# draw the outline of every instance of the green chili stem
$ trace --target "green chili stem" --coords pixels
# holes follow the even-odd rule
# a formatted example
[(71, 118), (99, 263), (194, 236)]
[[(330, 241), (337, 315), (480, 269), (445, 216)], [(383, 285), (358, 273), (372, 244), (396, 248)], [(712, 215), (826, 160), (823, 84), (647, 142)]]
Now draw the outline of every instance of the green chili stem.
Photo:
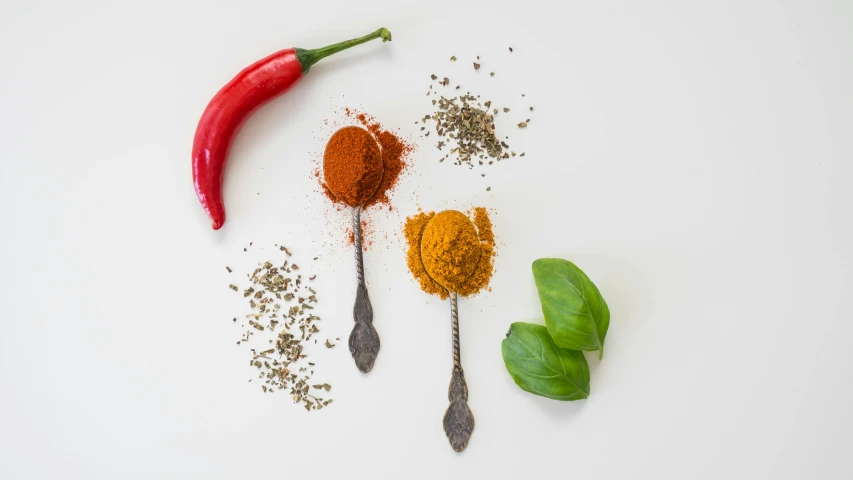
[(307, 50), (305, 49), (296, 49), (297, 58), (302, 66), (303, 73), (307, 73), (311, 66), (326, 57), (377, 38), (381, 38), (383, 42), (391, 41), (391, 33), (385, 28), (380, 28), (374, 32), (364, 36), (334, 44), (320, 48)]

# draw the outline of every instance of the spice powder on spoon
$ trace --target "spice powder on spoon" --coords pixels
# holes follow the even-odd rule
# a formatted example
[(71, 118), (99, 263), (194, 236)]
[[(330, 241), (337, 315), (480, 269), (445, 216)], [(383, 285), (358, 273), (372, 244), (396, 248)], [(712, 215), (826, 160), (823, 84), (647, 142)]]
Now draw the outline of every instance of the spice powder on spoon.
[[(431, 263), (437, 263), (434, 258), (425, 258), (421, 255), (429, 255), (433, 252), (440, 253), (442, 248), (429, 248), (430, 252), (422, 252), (421, 243), (424, 230), (429, 222), (437, 214), (421, 212), (413, 216), (407, 218), (404, 229), (408, 247), (407, 254), (407, 264), (410, 271), (421, 287), (426, 293), (438, 295), (442, 299), (446, 299), (449, 295), (447, 289), (431, 278), (424, 267), (424, 262)], [(494, 270), (495, 239), (492, 229), (492, 225), (486, 209), (482, 207), (475, 207), (473, 211), (473, 223), (477, 230), (479, 240), (480, 254), (478, 262), (471, 275), (457, 284), (457, 294), (467, 296), (479, 293), (482, 289), (487, 288)], [(440, 243), (448, 249), (458, 248), (461, 239), (455, 238), (453, 232), (462, 230), (453, 228), (453, 222), (445, 224), (434, 225), (437, 229), (437, 234), (433, 236), (433, 241)], [(462, 257), (475, 258), (469, 254)]]
[(335, 132), (329, 140), (325, 149), (323, 169), (326, 182), (324, 186), (330, 196), (353, 207), (358, 207), (364, 204), (376, 191), (383, 177), (383, 168), (382, 155), (378, 144), (371, 134), (365, 129), (354, 126), (346, 126)]
[[(385, 128), (373, 117), (368, 114), (349, 108), (344, 108), (344, 114), (350, 119), (358, 122), (373, 136), (380, 146), (381, 152), (382, 176), (378, 187), (373, 194), (363, 202), (363, 207), (369, 207), (379, 204), (385, 204), (391, 209), (389, 193), (393, 190), (406, 167), (407, 158), (415, 147), (404, 140), (397, 134), (390, 130)], [(345, 203), (352, 205), (341, 198), (337, 198), (334, 191), (326, 182), (336, 182), (336, 179), (329, 179), (327, 174), (321, 176), (319, 171), (314, 173), (319, 179), (324, 192), (329, 199), (336, 203)], [(335, 159), (345, 164), (353, 161), (354, 157), (348, 155), (347, 158)], [(344, 151), (335, 151), (332, 155), (343, 155)], [(349, 177), (350, 182), (346, 182), (347, 178), (340, 178), (345, 183), (350, 183), (353, 178)], [(324, 163), (329, 161), (324, 155)], [(324, 183), (323, 176), (327, 177)]]

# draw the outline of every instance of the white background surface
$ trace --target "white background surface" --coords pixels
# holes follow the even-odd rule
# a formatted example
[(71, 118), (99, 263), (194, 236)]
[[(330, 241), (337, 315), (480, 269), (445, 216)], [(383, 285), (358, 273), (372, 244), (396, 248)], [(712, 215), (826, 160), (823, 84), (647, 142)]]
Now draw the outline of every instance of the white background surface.
[[(851, 478), (853, 438), (853, 314), (851, 262), (853, 251), (853, 120), (853, 4), (844, 1), (570, 2), (558, 8), (537, 2), (490, 2), (478, 8), (459, 2), (274, 2), (8, 2), (0, 22), (0, 479), (299, 478)], [(349, 335), (355, 286), (351, 253), (342, 231), (348, 213), (331, 210), (310, 176), (337, 107), (359, 106), (420, 144), (407, 177), (399, 184), (394, 211), (369, 214), (378, 235), (365, 263), (382, 349), (373, 372), (360, 376), (344, 346), (318, 352), (318, 378), (333, 384), (336, 402), (326, 411), (307, 413), (284, 396), (264, 396), (249, 379), (248, 352), (234, 344), (242, 331), (230, 321), (245, 310), (223, 266), (234, 265), (235, 275), (272, 256), (274, 242), (289, 245), (317, 277), (324, 338)], [(598, 284), (613, 312), (604, 361), (591, 354), (591, 398), (563, 404), (518, 390), (504, 369), (499, 345), (511, 321), (542, 321), (529, 263), (546, 255), (574, 260)], [(463, 357), (477, 429), (463, 455), (451, 451), (441, 426), (451, 368), (448, 306), (421, 293), (406, 270), (400, 230), (404, 217), (422, 209), (465, 208), (476, 205), (490, 206), (500, 244), (492, 292), (461, 302)], [(394, 32), (390, 45), (375, 42), (317, 65), (299, 86), (252, 117), (235, 144), (226, 178), (227, 225), (214, 233), (195, 198), (190, 179), (190, 145), (199, 115), (216, 90), (247, 64), (283, 47), (315, 47), (371, 31), (381, 25)], [(414, 121), (431, 111), (426, 93), (433, 72), (518, 112), (534, 104), (530, 129), (517, 131), (514, 116), (498, 117), (514, 148), (528, 154), (478, 173), (439, 163), (433, 141), (420, 140)], [(479, 75), (469, 67), (474, 54), (482, 57)]]

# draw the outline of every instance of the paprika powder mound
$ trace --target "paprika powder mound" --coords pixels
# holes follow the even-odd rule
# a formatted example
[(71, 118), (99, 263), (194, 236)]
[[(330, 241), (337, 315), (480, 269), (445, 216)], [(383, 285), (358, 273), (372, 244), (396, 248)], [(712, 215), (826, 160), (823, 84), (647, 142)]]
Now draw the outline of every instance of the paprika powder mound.
[[(415, 147), (404, 140), (400, 136), (385, 128), (371, 115), (349, 108), (344, 108), (344, 114), (350, 119), (356, 121), (367, 129), (380, 145), (383, 170), (383, 175), (378, 188), (372, 196), (362, 206), (367, 207), (379, 204), (386, 204), (391, 210), (389, 193), (393, 190), (406, 166), (406, 160)], [(327, 184), (323, 184), (324, 191), (331, 200), (336, 202), (340, 201), (329, 188)]]
[[(421, 212), (406, 219), (404, 231), (407, 242), (407, 266), (424, 292), (437, 295), (444, 300), (449, 296), (448, 290), (429, 275), (425, 265), (432, 265), (430, 269), (435, 274), (437, 269), (436, 264), (442, 264), (449, 272), (447, 278), (458, 278), (472, 271), (463, 281), (449, 281), (459, 295), (466, 296), (475, 294), (487, 287), (494, 270), (495, 240), (487, 210), (482, 207), (476, 207), (469, 214), (473, 219), (479, 245), (479, 256), (474, 267), (472, 265), (475, 254), (470, 251), (475, 248), (470, 241), (470, 233), (463, 233), (466, 229), (458, 227), (460, 219), (454, 214), (428, 228), (433, 232), (425, 232), (432, 219), (437, 216), (434, 212)], [(424, 237), (431, 246), (427, 248), (422, 248)], [(450, 251), (455, 248), (465, 250), (461, 252)]]
[[(343, 107), (334, 110), (335, 115), (323, 120), (323, 132), (315, 139), (325, 145), (330, 137), (329, 132), (347, 126), (362, 126), (370, 132), (379, 144), (383, 167), (383, 174), (379, 186), (374, 193), (362, 206), (361, 228), (363, 237), (362, 245), (365, 251), (375, 246), (377, 232), (372, 228), (373, 218), (368, 207), (379, 206), (378, 211), (384, 210), (393, 211), (392, 202), (395, 187), (404, 174), (410, 173), (407, 165), (415, 146), (395, 130), (386, 128), (371, 115), (349, 107)], [(334, 208), (323, 212), (330, 227), (335, 224), (329, 234), (338, 239), (341, 231), (345, 231), (346, 235), (342, 239), (350, 244), (354, 244), (354, 235), (348, 215), (344, 217), (337, 214), (351, 207), (342, 199), (337, 198), (324, 176), (324, 150), (320, 149), (312, 152), (312, 159), (316, 167), (311, 173), (320, 187), (319, 191), (332, 201)], [(417, 192), (406, 192), (415, 195)]]
[(325, 182), (325, 187), (336, 199), (354, 207), (362, 206), (376, 193), (383, 176), (383, 165), (380, 147), (371, 134), (365, 129), (354, 126), (347, 126), (334, 133), (326, 145), (323, 167)]

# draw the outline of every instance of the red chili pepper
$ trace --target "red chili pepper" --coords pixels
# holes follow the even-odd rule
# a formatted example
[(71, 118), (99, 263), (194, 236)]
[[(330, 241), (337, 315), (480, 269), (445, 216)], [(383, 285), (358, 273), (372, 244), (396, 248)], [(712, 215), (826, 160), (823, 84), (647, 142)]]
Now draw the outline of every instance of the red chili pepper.
[(369, 35), (317, 49), (309, 50), (294, 48), (282, 50), (256, 62), (244, 69), (216, 94), (206, 108), (199, 122), (194, 139), (192, 155), (193, 181), (197, 195), (204, 209), (212, 220), (214, 229), (220, 229), (226, 220), (222, 196), (222, 185), (224, 168), (232, 142), (243, 124), (253, 112), (274, 98), (286, 92), (302, 78), (316, 62), (330, 55), (380, 37), (384, 42), (392, 40), (388, 29), (381, 28)]

